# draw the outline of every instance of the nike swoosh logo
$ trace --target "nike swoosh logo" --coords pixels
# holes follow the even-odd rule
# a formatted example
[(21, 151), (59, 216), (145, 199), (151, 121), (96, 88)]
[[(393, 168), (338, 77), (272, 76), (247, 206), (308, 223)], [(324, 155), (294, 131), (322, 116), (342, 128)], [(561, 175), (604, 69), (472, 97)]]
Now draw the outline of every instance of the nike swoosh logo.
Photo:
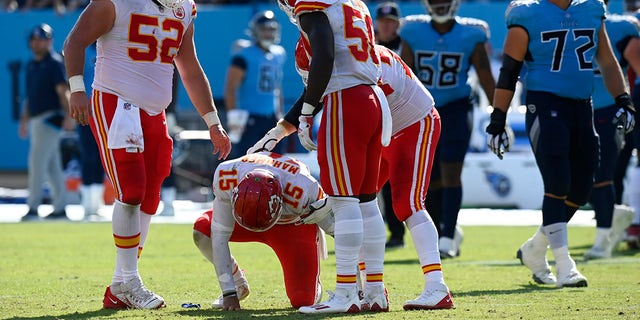
[(119, 301), (117, 300), (112, 299), (114, 298), (109, 297), (108, 298), (112, 303), (117, 305), (118, 303), (119, 305)]

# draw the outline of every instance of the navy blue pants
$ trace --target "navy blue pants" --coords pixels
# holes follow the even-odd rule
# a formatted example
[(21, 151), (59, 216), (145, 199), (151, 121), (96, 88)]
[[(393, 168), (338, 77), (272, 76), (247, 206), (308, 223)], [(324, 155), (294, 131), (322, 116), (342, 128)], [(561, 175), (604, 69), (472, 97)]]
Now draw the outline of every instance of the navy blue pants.
[(588, 201), (594, 182), (595, 171), (599, 160), (599, 140), (594, 128), (593, 119), (593, 110), (590, 100), (578, 100), (561, 97), (545, 92), (529, 91), (526, 96), (527, 111), (526, 118), (526, 128), (537, 163), (543, 179), (545, 196), (543, 200), (543, 225), (548, 225), (560, 222), (567, 222), (567, 214), (564, 200), (579, 206), (583, 205)]

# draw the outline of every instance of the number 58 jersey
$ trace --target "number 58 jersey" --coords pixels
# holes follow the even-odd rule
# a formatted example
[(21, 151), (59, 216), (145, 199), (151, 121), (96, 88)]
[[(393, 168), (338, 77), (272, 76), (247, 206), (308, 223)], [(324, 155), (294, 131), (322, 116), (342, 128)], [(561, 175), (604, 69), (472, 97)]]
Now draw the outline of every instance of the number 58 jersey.
[(115, 20), (112, 29), (98, 39), (94, 82), (92, 86), (97, 90), (117, 95), (126, 101), (139, 107), (151, 115), (159, 114), (168, 106), (172, 98), (173, 60), (181, 45), (184, 34), (196, 16), (196, 8), (193, 0), (186, 0), (177, 10), (169, 10), (149, 0), (111, 0), (115, 8)]
[(213, 193), (216, 198), (231, 202), (233, 190), (247, 173), (255, 169), (266, 169), (277, 177), (282, 189), (283, 207), (283, 212), (278, 224), (287, 224), (299, 221), (301, 215), (308, 213), (310, 204), (324, 197), (324, 193), (318, 182), (311, 174), (307, 166), (299, 160), (279, 154), (267, 152), (260, 152), (242, 156), (236, 159), (224, 161), (217, 166), (213, 179)]

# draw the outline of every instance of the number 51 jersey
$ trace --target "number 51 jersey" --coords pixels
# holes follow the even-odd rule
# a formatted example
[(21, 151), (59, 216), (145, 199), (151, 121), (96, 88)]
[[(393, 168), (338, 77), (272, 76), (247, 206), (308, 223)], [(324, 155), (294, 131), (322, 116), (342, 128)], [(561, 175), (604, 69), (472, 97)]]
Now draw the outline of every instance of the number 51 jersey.
[(97, 54), (93, 89), (116, 95), (146, 111), (149, 115), (158, 115), (170, 104), (172, 98), (173, 60), (181, 45), (183, 36), (189, 26), (196, 17), (196, 8), (193, 0), (185, 0), (181, 7), (175, 10), (169, 10), (149, 0), (111, 0), (115, 7), (115, 20), (112, 29), (97, 40)]
[[(379, 59), (374, 49), (374, 32), (371, 15), (365, 3), (360, 0), (316, 0), (312, 1), (300, 0), (295, 3), (294, 14), (296, 18), (305, 13), (320, 11), (324, 12), (330, 22), (334, 38), (334, 65), (331, 78), (324, 93), (326, 95), (333, 92), (363, 84), (375, 85), (380, 75)], [(309, 45), (308, 37), (297, 24), (306, 44)]]

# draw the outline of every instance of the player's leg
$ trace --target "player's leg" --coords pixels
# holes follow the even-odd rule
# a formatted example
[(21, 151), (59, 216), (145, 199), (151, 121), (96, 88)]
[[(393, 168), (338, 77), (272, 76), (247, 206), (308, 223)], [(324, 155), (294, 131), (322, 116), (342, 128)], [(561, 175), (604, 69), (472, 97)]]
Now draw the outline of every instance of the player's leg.
[(391, 249), (404, 247), (404, 239), (405, 227), (403, 223), (397, 219), (396, 215), (393, 210), (393, 202), (391, 194), (391, 190), (390, 186), (387, 182), (381, 189), (380, 194), (383, 198), (384, 208), (384, 213), (387, 226), (390, 233), (390, 236), (388, 240), (385, 245), (385, 249)]
[(81, 202), (84, 208), (85, 212), (84, 218), (94, 220), (98, 217), (98, 209), (104, 205), (103, 194), (104, 196), (104, 170), (101, 165), (100, 156), (96, 142), (89, 126), (78, 126), (77, 130), (79, 137), (81, 153), (81, 173), (82, 177), (81, 194)]
[(526, 128), (538, 167), (542, 175), (544, 186), (544, 192), (542, 209), (543, 223), (540, 229), (519, 248), (518, 255), (522, 263), (530, 269), (536, 282), (547, 284), (556, 284), (556, 277), (552, 274), (546, 259), (546, 242), (550, 244), (552, 250), (565, 248), (568, 257), (565, 199), (569, 189), (569, 131), (567, 125), (558, 117), (550, 117), (549, 112), (557, 113), (556, 108), (549, 107), (554, 103), (554, 97), (547, 94), (529, 93), (527, 97), (527, 104), (532, 106), (526, 116)]
[[(289, 301), (294, 308), (311, 305), (318, 303), (321, 296), (319, 254), (321, 249), (320, 242), (324, 239), (319, 233), (322, 231), (315, 225), (298, 225), (289, 224), (287, 225), (277, 225), (267, 231), (265, 243), (273, 249), (281, 264), (284, 277), (284, 283)], [(292, 245), (291, 239), (296, 239), (295, 245)]]
[(440, 135), (440, 120), (437, 110), (433, 109), (431, 113), (411, 126), (402, 130), (402, 135), (397, 135), (391, 148), (390, 169), (389, 173), (395, 210), (400, 221), (404, 221), (409, 229), (419, 260), (425, 283), (423, 292), (416, 298), (405, 302), (403, 306), (404, 310), (453, 308), (453, 303), (448, 288), (444, 281), (438, 245), (438, 238), (437, 229), (427, 213), (425, 203), (426, 194), (429, 188), (432, 166), (436, 148)]
[(442, 224), (442, 188), (440, 159), (439, 142), (435, 151), (431, 172), (429, 187), (425, 202), (428, 213), (433, 221), (438, 233), (439, 238), (442, 234), (441, 230)]
[(593, 246), (583, 255), (587, 259), (594, 259), (611, 257), (613, 246), (610, 240), (609, 234), (611, 229), (615, 200), (613, 181), (614, 172), (619, 148), (616, 142), (616, 136), (618, 130), (612, 120), (617, 109), (614, 105), (609, 107), (598, 109), (594, 111), (594, 126), (599, 136), (599, 148), (600, 160), (596, 170), (594, 183), (589, 202), (594, 209), (596, 221), (596, 236)]
[(442, 226), (439, 243), (439, 249), (443, 258), (452, 258), (459, 255), (460, 243), (454, 240), (456, 231), (457, 219), (462, 203), (462, 181), (461, 177), (464, 159), (469, 145), (472, 129), (472, 105), (469, 99), (461, 99), (450, 103), (439, 109), (442, 119), (442, 130), (443, 134), (440, 140), (441, 148), (440, 153), (440, 163), (442, 190)]
[(385, 226), (376, 196), (382, 149), (381, 145), (379, 142), (380, 135), (377, 131), (367, 147), (366, 166), (363, 182), (359, 192), (360, 196), (360, 208), (362, 213), (364, 234), (362, 250), (363, 260), (366, 266), (366, 280), (363, 290), (363, 299), (361, 302), (361, 309), (376, 312), (385, 312), (389, 310), (389, 306), (387, 293), (383, 283), (383, 276), (386, 233)]
[[(533, 99), (533, 103), (538, 111), (540, 130), (539, 142), (536, 156), (540, 167), (544, 183), (545, 197), (543, 201), (543, 228), (549, 240), (550, 247), (556, 262), (557, 286), (587, 286), (587, 280), (577, 271), (575, 263), (570, 255), (568, 247), (567, 219), (571, 212), (587, 201), (592, 186), (598, 152), (597, 139), (592, 124), (592, 115), (591, 106), (568, 99), (560, 99), (548, 94), (540, 100)], [(572, 194), (571, 200), (567, 197)]]
[[(335, 217), (335, 232), (334, 239), (336, 262), (336, 292), (328, 301), (308, 307), (303, 307), (298, 310), (303, 313), (351, 313), (360, 311), (360, 303), (357, 292), (356, 275), (359, 252), (363, 244), (364, 230), (362, 214), (357, 196), (361, 193), (366, 174), (372, 180), (369, 192), (375, 195), (379, 167), (375, 166), (376, 172), (366, 172), (367, 168), (361, 164), (367, 163), (369, 143), (375, 139), (380, 139), (381, 119), (379, 104), (370, 86), (357, 86), (348, 89), (332, 93), (325, 97), (325, 106), (318, 135), (318, 161), (320, 169), (320, 181), (325, 193), (329, 195), (328, 203), (330, 204)], [(384, 223), (380, 215), (380, 222), (384, 232)], [(384, 252), (384, 240), (381, 251)]]
[(116, 199), (113, 210), (112, 223), (112, 228), (116, 249), (116, 266), (111, 285), (107, 288), (103, 302), (104, 308), (123, 308), (128, 307), (150, 309), (158, 308), (164, 306), (164, 300), (144, 287), (138, 273), (138, 248), (140, 241), (140, 204), (144, 196), (146, 180), (144, 158), (143, 154), (139, 152), (129, 152), (125, 149), (108, 149), (107, 133), (112, 122), (118, 103), (118, 97), (113, 95), (99, 92), (93, 92), (92, 99), (93, 116), (91, 120), (91, 126), (99, 148), (104, 168), (114, 188)]
[(151, 116), (141, 111), (141, 119), (146, 141), (144, 155), (146, 178), (146, 190), (140, 208), (141, 212), (140, 217), (141, 238), (139, 248), (139, 254), (141, 253), (147, 238), (151, 221), (151, 217), (156, 214), (160, 201), (160, 192), (164, 179), (170, 174), (173, 145), (173, 141), (168, 132), (165, 113), (163, 112), (155, 116)]

